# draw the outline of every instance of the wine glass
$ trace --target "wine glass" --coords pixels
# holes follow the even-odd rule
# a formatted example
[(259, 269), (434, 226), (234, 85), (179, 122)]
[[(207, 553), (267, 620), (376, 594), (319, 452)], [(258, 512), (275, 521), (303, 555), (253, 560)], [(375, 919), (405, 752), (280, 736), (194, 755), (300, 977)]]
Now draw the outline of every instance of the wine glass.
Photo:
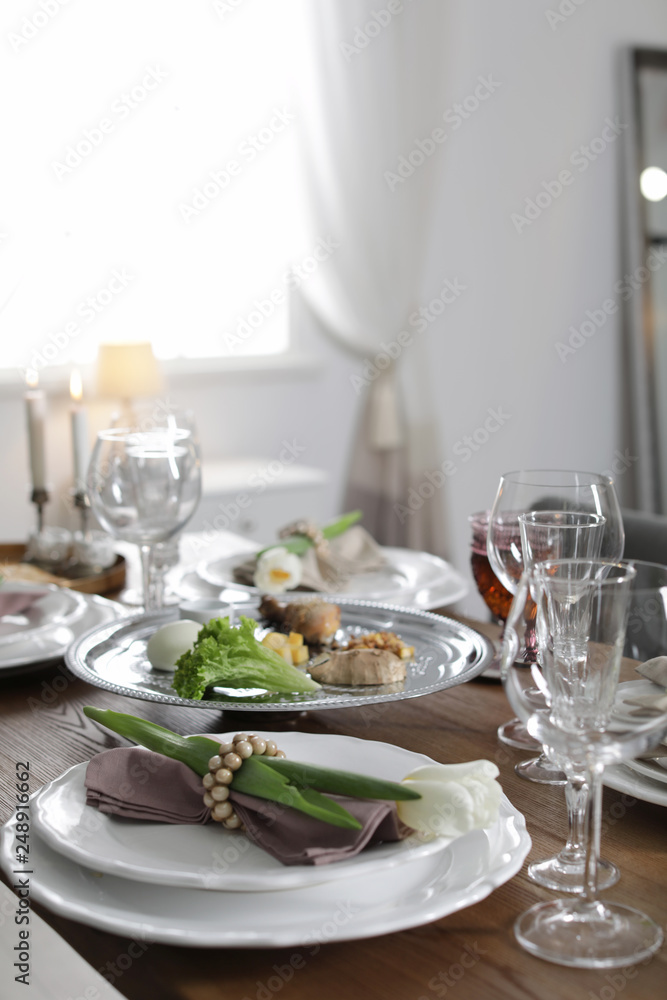
[(161, 593), (151, 586), (151, 553), (156, 544), (165, 542), (181, 530), (194, 513), (200, 498), (201, 488), (201, 468), (199, 455), (190, 431), (184, 428), (156, 426), (150, 429), (132, 428), (112, 428), (100, 432), (92, 454), (88, 471), (87, 486), (92, 509), (101, 525), (115, 537), (139, 545), (141, 556), (145, 612), (158, 610), (161, 606)]
[[(161, 399), (132, 404), (130, 415), (132, 426), (142, 431), (146, 431), (159, 428), (172, 429), (184, 429), (190, 432), (194, 445), (201, 461), (201, 451), (195, 416), (192, 410), (181, 407)], [(166, 605), (180, 603), (181, 597), (169, 587), (168, 574), (179, 562), (181, 529), (166, 541), (156, 543), (151, 550), (149, 571), (150, 579), (149, 588), (152, 595), (151, 602), (161, 607)], [(128, 586), (123, 591), (119, 598), (124, 604), (141, 606), (144, 601), (143, 587)], [(122, 427), (127, 420), (128, 413), (118, 413), (113, 416), (110, 423), (111, 428)]]
[[(541, 561), (558, 559), (595, 559), (599, 556), (606, 520), (600, 515), (566, 511), (539, 511), (519, 515), (523, 563), (526, 570), (531, 570)], [(538, 758), (525, 761), (515, 766), (515, 770), (520, 776), (533, 780), (542, 781), (545, 764), (552, 771), (555, 764), (557, 775), (565, 774), (565, 794), (568, 818), (568, 837), (565, 845), (556, 856), (530, 864), (527, 873), (533, 881), (551, 889), (569, 892), (583, 892), (585, 857), (584, 826), (588, 789), (574, 786), (556, 758), (551, 764), (544, 752)], [(600, 859), (598, 863), (598, 888), (607, 888), (616, 883), (619, 877), (618, 869), (613, 863)], [(545, 707), (543, 695), (538, 690), (535, 708)]]
[[(623, 556), (624, 536), (622, 518), (612, 479), (602, 474), (563, 470), (521, 470), (503, 474), (490, 515), (487, 542), (488, 557), (495, 574), (508, 591), (515, 593), (523, 568), (523, 559), (518, 519), (520, 513), (543, 510), (588, 513), (605, 517), (605, 526), (600, 553), (603, 558), (614, 560)], [(528, 735), (519, 720), (513, 720), (498, 729), (498, 736), (504, 743), (519, 748), (538, 749)], [(530, 662), (535, 655), (534, 609), (529, 604), (526, 609), (527, 619), (520, 654), (524, 661)], [(550, 783), (563, 781), (552, 774), (552, 778), (546, 773), (542, 780)]]
[[(513, 594), (508, 591), (497, 578), (490, 564), (487, 551), (487, 542), (489, 511), (480, 511), (468, 517), (472, 529), (471, 550), (471, 569), (478, 591), (494, 618), (497, 624), (504, 624), (513, 599)], [(500, 653), (495, 654), (486, 671), (499, 671), (500, 663)]]
[[(634, 721), (627, 715), (616, 714), (610, 726), (623, 650), (632, 585), (637, 573), (632, 565), (600, 560), (559, 560), (543, 563), (523, 573), (505, 628), (502, 667), (502, 677), (508, 699), (527, 729), (561, 761), (575, 787), (591, 789), (587, 797), (585, 882), (583, 895), (534, 905), (515, 922), (515, 934), (520, 944), (534, 955), (560, 964), (584, 968), (603, 968), (633, 964), (653, 954), (663, 941), (662, 929), (644, 913), (624, 905), (600, 901), (598, 897), (598, 846), (600, 835), (602, 777), (605, 765), (645, 752), (667, 732), (667, 713), (652, 717), (649, 721)], [(518, 660), (526, 601), (535, 602), (539, 658), (527, 671)], [(533, 681), (545, 694), (549, 707), (536, 710), (528, 686)]]

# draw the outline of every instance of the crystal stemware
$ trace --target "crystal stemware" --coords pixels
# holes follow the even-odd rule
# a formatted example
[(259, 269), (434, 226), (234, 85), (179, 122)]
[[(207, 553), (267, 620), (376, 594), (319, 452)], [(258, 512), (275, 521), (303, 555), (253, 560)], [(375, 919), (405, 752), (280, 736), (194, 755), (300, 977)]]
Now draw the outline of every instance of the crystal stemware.
[[(584, 826), (586, 851), (584, 894), (535, 905), (515, 921), (515, 934), (520, 944), (533, 954), (556, 963), (584, 968), (602, 968), (633, 964), (653, 954), (662, 943), (662, 930), (649, 916), (631, 907), (600, 900), (598, 893), (598, 850), (600, 831), (602, 777), (605, 765), (645, 752), (667, 732), (667, 713), (638, 722), (617, 714), (611, 724), (635, 570), (630, 564), (584, 560), (559, 560), (543, 563), (523, 574), (505, 629), (502, 671), (507, 698), (528, 730), (562, 762), (575, 789), (589, 788)], [(529, 598), (535, 601), (539, 658), (528, 670), (516, 662), (520, 647), (524, 605)], [(528, 693), (531, 682), (544, 692), (549, 707), (536, 710)]]
[(184, 428), (157, 426), (148, 429), (136, 428), (115, 428), (101, 431), (91, 457), (88, 473), (87, 486), (92, 508), (100, 524), (115, 537), (139, 545), (141, 556), (145, 611), (158, 610), (161, 606), (161, 591), (152, 586), (151, 563), (153, 546), (167, 541), (178, 533), (192, 516), (200, 499), (201, 473), (199, 454), (190, 431)]
[[(602, 474), (564, 470), (519, 470), (502, 474), (490, 516), (487, 543), (489, 560), (496, 575), (507, 590), (514, 594), (523, 569), (523, 559), (518, 521), (519, 514), (534, 511), (565, 511), (594, 514), (606, 518), (600, 553), (602, 558), (615, 560), (623, 555), (624, 535), (622, 518), (612, 478)], [(503, 742), (516, 748), (538, 749), (519, 720), (513, 720), (499, 728), (498, 735)], [(526, 609), (527, 620), (524, 627), (519, 655), (522, 660), (530, 662), (535, 655), (534, 609), (529, 603)], [(559, 779), (549, 778), (547, 773), (542, 780), (551, 783)]]

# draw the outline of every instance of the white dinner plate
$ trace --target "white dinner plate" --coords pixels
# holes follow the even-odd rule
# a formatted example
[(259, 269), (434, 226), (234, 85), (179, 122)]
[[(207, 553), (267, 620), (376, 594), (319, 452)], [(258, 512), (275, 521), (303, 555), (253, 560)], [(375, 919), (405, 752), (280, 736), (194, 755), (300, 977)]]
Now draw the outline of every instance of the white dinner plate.
[[(468, 593), (468, 583), (451, 565), (434, 555), (409, 549), (390, 547), (383, 547), (382, 551), (387, 559), (387, 566), (380, 570), (355, 576), (344, 592), (327, 596), (336, 601), (360, 600), (394, 603), (426, 610), (451, 604), (463, 598)], [(204, 583), (222, 588), (232, 588), (257, 597), (261, 593), (256, 587), (239, 584), (234, 579), (234, 567), (248, 557), (248, 553), (237, 553), (201, 561), (197, 566), (196, 572)], [(290, 591), (287, 600), (310, 599), (317, 595), (312, 592)]]
[(123, 606), (99, 596), (77, 593), (77, 597), (81, 602), (81, 614), (67, 624), (57, 626), (41, 631), (35, 636), (31, 635), (6, 647), (0, 647), (0, 678), (8, 677), (34, 669), (40, 669), (47, 664), (61, 660), (70, 644), (90, 630), (103, 624), (126, 616), (128, 612)]
[[(394, 869), (389, 877), (384, 869), (360, 876), (282, 892), (228, 893), (142, 884), (129, 879), (93, 872), (57, 854), (33, 831), (30, 843), (30, 898), (58, 914), (102, 930), (147, 941), (193, 947), (287, 947), (371, 937), (413, 927), (435, 920), (480, 901), (518, 872), (532, 845), (522, 816), (503, 795), (498, 820), (489, 830), (476, 830), (453, 841), (445, 850)], [(15, 818), (4, 825), (0, 839), (0, 864), (12, 882), (16, 877)]]
[(627, 767), (649, 779), (661, 783), (667, 784), (667, 746), (665, 752), (666, 756), (662, 758), (664, 765), (652, 760), (629, 760), (625, 762)]
[[(443, 850), (452, 838), (436, 838), (426, 843), (415, 838), (371, 847), (350, 860), (320, 866), (285, 866), (239, 833), (225, 830), (218, 824), (178, 825), (122, 819), (102, 813), (86, 804), (84, 780), (88, 762), (79, 764), (38, 791), (32, 799), (33, 824), (42, 839), (59, 853), (88, 868), (126, 878), (163, 885), (246, 892), (299, 888), (334, 880), (353, 877), (383, 869), (389, 869)], [(291, 760), (361, 772), (374, 777), (399, 781), (418, 766), (433, 763), (430, 758), (389, 744), (336, 735), (261, 732), (262, 738), (275, 740)], [(225, 735), (224, 742), (231, 740), (233, 732)]]
[(609, 787), (645, 801), (662, 806), (667, 806), (667, 785), (645, 776), (631, 769), (625, 764), (619, 764), (604, 768), (603, 783)]
[(0, 616), (0, 654), (9, 646), (33, 639), (54, 629), (69, 624), (84, 613), (85, 605), (83, 595), (75, 591), (51, 584), (43, 585), (18, 581), (6, 581), (0, 584), (0, 596), (4, 593), (36, 593), (42, 595), (22, 612)]

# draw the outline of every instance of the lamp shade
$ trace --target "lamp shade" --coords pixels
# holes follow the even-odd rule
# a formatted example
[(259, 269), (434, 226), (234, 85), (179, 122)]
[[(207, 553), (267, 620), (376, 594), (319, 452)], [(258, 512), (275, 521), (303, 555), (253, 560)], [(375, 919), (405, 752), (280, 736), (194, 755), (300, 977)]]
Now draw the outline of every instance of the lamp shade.
[(99, 395), (127, 399), (149, 397), (159, 394), (163, 389), (163, 378), (149, 342), (129, 342), (125, 343), (104, 343), (99, 346), (97, 366), (97, 390)]

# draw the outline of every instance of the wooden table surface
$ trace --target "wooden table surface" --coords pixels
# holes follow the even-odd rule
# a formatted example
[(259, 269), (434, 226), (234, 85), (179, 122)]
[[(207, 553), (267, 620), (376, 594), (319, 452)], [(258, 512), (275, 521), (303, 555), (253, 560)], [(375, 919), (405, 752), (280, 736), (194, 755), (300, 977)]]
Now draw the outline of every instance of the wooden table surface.
[[(524, 867), (520, 873), (477, 904), (431, 924), (381, 937), (324, 945), (312, 955), (313, 948), (234, 950), (185, 948), (152, 944), (138, 954), (133, 941), (58, 917), (38, 906), (34, 908), (94, 967), (111, 978), (116, 989), (130, 1000), (272, 1000), (312, 1000), (378, 998), (385, 1000), (432, 1000), (445, 996), (468, 1000), (614, 1000), (657, 1000), (667, 995), (667, 964), (664, 950), (648, 962), (625, 969), (581, 971), (550, 964), (529, 956), (516, 944), (512, 929), (515, 918), (532, 903), (556, 897), (527, 880)], [(567, 827), (562, 789), (526, 782), (515, 775), (513, 767), (528, 754), (503, 747), (496, 738), (496, 728), (511, 715), (500, 684), (480, 679), (427, 697), (361, 709), (314, 712), (270, 728), (347, 735), (393, 743), (445, 763), (484, 758), (497, 762), (503, 787), (511, 802), (525, 815), (533, 846), (528, 861), (551, 855), (562, 847)], [(221, 731), (221, 717), (217, 713), (159, 705), (116, 696), (72, 678), (61, 666), (0, 681), (1, 725), (1, 821), (6, 821), (15, 804), (15, 762), (30, 760), (32, 792), (68, 768), (117, 743), (84, 717), (80, 709), (86, 704), (139, 714), (181, 732)], [(665, 928), (667, 924), (667, 844), (664, 809), (605, 788), (603, 854), (621, 867), (621, 881), (605, 896), (643, 909)], [(274, 966), (285, 967), (295, 955), (297, 969), (287, 983), (277, 978)]]

